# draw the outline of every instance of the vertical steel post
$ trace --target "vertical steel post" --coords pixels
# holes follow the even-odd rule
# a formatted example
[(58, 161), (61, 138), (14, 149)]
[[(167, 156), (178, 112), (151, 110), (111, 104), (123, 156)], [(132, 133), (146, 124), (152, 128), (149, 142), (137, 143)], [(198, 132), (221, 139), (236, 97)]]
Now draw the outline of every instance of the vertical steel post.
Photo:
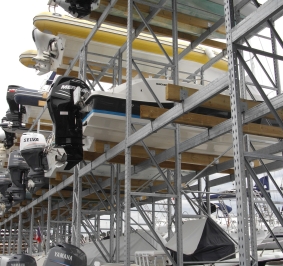
[(63, 236), (62, 241), (65, 242), (66, 242), (66, 224), (62, 225), (62, 238)]
[[(251, 253), (254, 260), (254, 264), (252, 265), (256, 266), (258, 265), (257, 260), (258, 260), (257, 251), (257, 242), (256, 229), (255, 218), (254, 201), (253, 180), (249, 173), (247, 171), (248, 194), (248, 199), (249, 217), (250, 233)], [(251, 151), (249, 135), (245, 135), (244, 138), (245, 151), (249, 152)]]
[(73, 203), (72, 224), (72, 244), (78, 246), (76, 247), (80, 247), (81, 233), (81, 216), (82, 198), (82, 194), (81, 196), (82, 190), (82, 178), (78, 176), (78, 172), (80, 167), (80, 163), (74, 167), (74, 172), (73, 193)]
[[(78, 180), (78, 192), (77, 199), (78, 197), (77, 208), (77, 219), (76, 223), (77, 235), (78, 237), (76, 242), (76, 246), (79, 247), (80, 247), (81, 235), (81, 218), (82, 200), (82, 177), (79, 177)], [(76, 167), (78, 172), (80, 168), (80, 162)]]
[(172, 0), (172, 30), (173, 48), (173, 60), (172, 78), (173, 80), (175, 85), (178, 85), (179, 83), (179, 69), (178, 50), (178, 30), (177, 11), (177, 0)]
[[(12, 242), (13, 240), (12, 250), (12, 254), (15, 254), (16, 250), (16, 243), (17, 243), (15, 235), (16, 234), (16, 230), (14, 229), (13, 238)], [(16, 224), (13, 225), (16, 226)]]
[(125, 200), (124, 198), (125, 206), (125, 251), (125, 259), (124, 263), (126, 266), (130, 266), (130, 256), (131, 244), (130, 239), (131, 227), (130, 223), (131, 213), (131, 147), (128, 146), (128, 139), (131, 134), (131, 127), (132, 105), (132, 49), (133, 27), (133, 0), (128, 0), (128, 7), (127, 30), (127, 61), (126, 84), (126, 117), (125, 140)]
[(198, 183), (197, 182), (198, 187), (198, 191), (200, 191), (198, 194), (198, 201), (199, 207), (198, 214), (201, 215), (202, 213), (202, 181), (200, 177), (197, 181)]
[[(240, 85), (240, 97), (244, 99), (248, 98), (247, 97), (247, 92), (245, 82), (245, 71), (242, 65), (239, 65), (239, 71)], [(241, 19), (241, 14), (240, 9), (235, 11), (235, 19), (238, 24), (240, 22), (242, 18)], [(251, 58), (251, 64), (254, 64), (253, 58)], [(243, 51), (240, 51), (241, 54), (243, 54)], [(240, 42), (243, 43), (243, 41)]]
[[(41, 209), (40, 214), (40, 222), (38, 226), (39, 226), (42, 233), (44, 226), (44, 216), (43, 209)], [(40, 252), (44, 251), (42, 249), (42, 242), (39, 242), (38, 244), (38, 248), (39, 252)]]
[(123, 69), (122, 65), (123, 59), (122, 61), (123, 54), (120, 50), (119, 52), (118, 59), (118, 85), (121, 85), (122, 83), (122, 79)]
[[(1, 230), (2, 236), (1, 234), (2, 248), (2, 254), (4, 254), (4, 234), (5, 236), (4, 228), (3, 229), (1, 225)], [(3, 226), (4, 227), (4, 223)]]
[(13, 242), (12, 249), (12, 254), (15, 254), (16, 250), (15, 247), (16, 249), (16, 236), (15, 238), (16, 234), (16, 224), (17, 223), (13, 224), (14, 230), (13, 228), (12, 237), (12, 244)]
[(68, 243), (71, 244), (71, 238), (72, 230), (72, 226), (70, 223), (68, 226)]
[(224, 8), (225, 14), (226, 39), (227, 43), (227, 49), (229, 70), (229, 74), (231, 94), (231, 105), (232, 127), (233, 145), (234, 159), (235, 181), (237, 205), (238, 225), (239, 260), (239, 266), (250, 265), (250, 255), (249, 238), (248, 223), (247, 200), (245, 174), (245, 166), (243, 144), (243, 131), (241, 110), (240, 91), (238, 67), (237, 54), (236, 56), (237, 51), (232, 41), (232, 30), (235, 25), (234, 10), (233, 0), (224, 0), (225, 4)]
[[(175, 163), (174, 184), (174, 188), (176, 192), (175, 205), (175, 225), (177, 240), (177, 265), (183, 265), (183, 249), (182, 226), (182, 205), (181, 182), (181, 154), (179, 150), (180, 136), (180, 125), (176, 123), (175, 128)], [(172, 75), (174, 84), (177, 85), (179, 84), (178, 51), (178, 36), (177, 13), (177, 0), (172, 0), (172, 31), (173, 37), (172, 35), (173, 43), (173, 71)]]
[(154, 229), (155, 231), (156, 225), (156, 218), (155, 220), (156, 212), (156, 206), (153, 196), (152, 198), (152, 223), (151, 221), (152, 226)]
[(120, 181), (118, 177), (120, 172), (120, 166), (121, 165), (117, 164), (116, 173), (116, 263), (119, 263), (120, 261), (120, 237), (122, 233), (122, 229), (121, 222), (122, 221), (121, 217), (120, 198)]
[(210, 217), (211, 213), (210, 200), (210, 196), (209, 192), (210, 192), (209, 180), (209, 176), (207, 176), (205, 177), (206, 187), (206, 192), (208, 192), (206, 195), (207, 212), (207, 213)]
[(84, 46), (80, 52), (79, 61), (79, 73), (78, 78), (84, 81), (86, 81), (86, 71), (87, 67), (86, 69), (87, 59), (87, 46)]
[[(47, 228), (46, 232), (47, 230), (46, 241), (46, 252), (47, 254), (50, 248), (50, 240), (51, 226), (51, 222), (50, 224), (51, 218), (51, 213), (52, 203), (52, 199), (50, 195), (48, 198), (47, 216)], [(50, 184), (50, 180), (49, 182), (49, 189), (53, 188), (52, 187)]]
[(77, 210), (76, 212), (77, 207), (78, 185), (78, 181), (79, 177), (78, 176), (78, 172), (77, 167), (74, 167), (74, 174), (73, 191), (73, 200), (72, 217), (72, 237), (71, 241), (72, 245), (76, 245), (77, 237), (76, 232), (77, 232), (76, 228)]
[(204, 71), (201, 67), (200, 76), (200, 84), (203, 85), (204, 85)]
[(117, 85), (117, 75), (118, 71), (116, 63), (116, 58), (115, 61), (113, 63), (113, 80), (112, 84), (113, 82), (113, 87), (116, 87)]
[(101, 226), (100, 228), (101, 222), (101, 216), (99, 215), (97, 215), (97, 221), (96, 219), (97, 225), (96, 223), (97, 227), (97, 229), (96, 227), (98, 234), (100, 231)]
[(18, 220), (19, 218), (18, 225), (18, 233), (17, 248), (17, 254), (21, 254), (22, 250), (22, 233), (23, 229), (22, 222), (22, 212), (19, 212), (19, 216)]
[(5, 221), (4, 226), (4, 230), (3, 245), (3, 256), (5, 254), (6, 246), (6, 235), (7, 225)]
[(57, 211), (57, 217), (56, 232), (56, 243), (58, 244), (60, 241), (60, 236), (59, 227), (60, 217), (60, 213), (59, 200), (57, 203), (58, 208)]
[(2, 244), (3, 248), (2, 251), (2, 255), (4, 255), (4, 251), (5, 243), (4, 245), (5, 237), (5, 222), (3, 225), (4, 229), (3, 227), (3, 236), (1, 240), (2, 240)]
[(31, 210), (30, 225), (29, 240), (29, 254), (31, 255), (33, 252), (33, 241), (34, 233), (33, 235), (34, 219), (34, 207), (32, 207)]
[(8, 249), (8, 254), (11, 255), (11, 248), (12, 234), (12, 219), (10, 222), (9, 234)]
[(72, 215), (72, 219), (71, 234), (72, 232), (71, 239), (71, 244), (76, 245), (76, 240), (78, 236), (76, 234), (76, 222), (77, 216), (76, 218), (77, 212), (76, 213), (77, 205), (77, 199), (78, 181), (78, 172), (76, 167), (74, 167), (74, 173), (73, 190), (73, 198)]
[(110, 207), (111, 212), (110, 217), (110, 245), (109, 249), (110, 257), (110, 262), (113, 262), (114, 254), (114, 211), (115, 213), (114, 206), (115, 202), (114, 198), (115, 184), (115, 168), (113, 164), (111, 164), (111, 183), (110, 187), (111, 191), (111, 203), (112, 203)]
[(37, 125), (37, 133), (40, 133), (40, 120), (39, 118)]
[[(276, 84), (277, 88), (277, 95), (281, 94), (282, 90), (281, 89), (281, 84), (279, 68), (279, 64), (277, 59), (273, 59), (274, 73), (274, 77), (275, 81), (274, 83)], [(277, 48), (276, 39), (273, 30), (270, 30), (271, 37), (272, 51), (273, 54), (278, 54), (277, 52)]]
[[(168, 241), (172, 238), (173, 234), (172, 227), (172, 210), (171, 201), (172, 203), (171, 199), (168, 198), (167, 201), (167, 227), (168, 237), (167, 241)], [(167, 178), (170, 183), (171, 183), (172, 179), (171, 172), (168, 168), (167, 171)], [(167, 188), (168, 190), (170, 189), (168, 188)]]

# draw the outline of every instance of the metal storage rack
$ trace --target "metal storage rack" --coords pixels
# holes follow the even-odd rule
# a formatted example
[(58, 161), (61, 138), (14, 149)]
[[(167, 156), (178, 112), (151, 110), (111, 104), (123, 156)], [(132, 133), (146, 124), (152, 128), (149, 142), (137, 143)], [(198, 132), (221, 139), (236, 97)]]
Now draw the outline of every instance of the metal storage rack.
[[(3, 253), (11, 253), (12, 242), (17, 242), (17, 252), (20, 253), (24, 242), (29, 248), (30, 253), (33, 248), (33, 229), (36, 225), (35, 221), (47, 229), (46, 252), (49, 248), (50, 239), (57, 240), (62, 236), (69, 236), (73, 244), (80, 246), (82, 226), (96, 246), (100, 242), (99, 233), (100, 228), (99, 221), (101, 215), (110, 214), (110, 236), (112, 245), (109, 252), (102, 250), (103, 256), (110, 262), (119, 262), (119, 252), (115, 252), (113, 243), (119, 246), (120, 233), (114, 238), (114, 226), (117, 232), (122, 232), (122, 219), (124, 226), (124, 234), (126, 238), (126, 258), (125, 265), (130, 265), (130, 256), (131, 210), (134, 206), (143, 218), (158, 242), (163, 246), (154, 229), (154, 218), (155, 202), (161, 199), (167, 199), (168, 204), (174, 207), (174, 220), (177, 237), (177, 251), (178, 265), (183, 265), (182, 220), (182, 195), (188, 198), (181, 184), (194, 179), (206, 178), (206, 192), (211, 187), (235, 180), (238, 221), (240, 265), (250, 265), (250, 261), (257, 262), (254, 224), (247, 219), (254, 219), (255, 211), (253, 200), (246, 194), (246, 176), (251, 189), (251, 179), (255, 182), (281, 225), (283, 226), (283, 218), (257, 178), (257, 174), (267, 172), (273, 180), (270, 172), (282, 168), (282, 156), (272, 155), (282, 153), (283, 145), (281, 141), (259, 151), (253, 150), (249, 136), (244, 136), (243, 126), (271, 112), (279, 126), (283, 130), (283, 125), (280, 115), (275, 111), (283, 107), (278, 66), (278, 61), (283, 59), (277, 52), (276, 45), (283, 47), (283, 42), (274, 27), (274, 21), (282, 15), (283, 5), (282, 0), (270, 0), (260, 6), (257, 1), (242, 0), (234, 6), (233, 0), (224, 0), (224, 15), (199, 36), (191, 39), (191, 44), (178, 55), (178, 16), (185, 1), (169, 0), (151, 1), (127, 0), (127, 41), (109, 61), (99, 73), (95, 73), (89, 68), (87, 58), (90, 51), (86, 48), (102, 23), (115, 19), (110, 14), (112, 8), (122, 2), (118, 0), (110, 0), (100, 14), (94, 13), (93, 16), (97, 16), (97, 23), (85, 41), (79, 52), (69, 65), (65, 75), (69, 75), (79, 59), (79, 78), (87, 80), (90, 74), (93, 78), (93, 84), (98, 84), (109, 68), (113, 68), (113, 84), (122, 84), (123, 55), (126, 51), (126, 81), (127, 85), (126, 128), (125, 140), (113, 147), (106, 149), (105, 153), (89, 163), (83, 162), (74, 168), (74, 173), (63, 178), (55, 185), (50, 183), (50, 189), (24, 206), (17, 206), (14, 213), (3, 218), (0, 224), (2, 231)], [(172, 23), (171, 27), (173, 55), (172, 59), (164, 52), (169, 62), (154, 77), (160, 77), (170, 68), (172, 73), (171, 77), (175, 85), (179, 85), (179, 76), (178, 61), (199, 44), (204, 42), (209, 43), (208, 37), (225, 22), (227, 48), (213, 58), (188, 78), (198, 75), (202, 76), (204, 71), (227, 54), (229, 70), (228, 74), (212, 82), (196, 93), (186, 98), (155, 120), (136, 131), (131, 122), (131, 89), (133, 67), (143, 77), (138, 67), (137, 59), (132, 56), (132, 41), (146, 28), (155, 37), (155, 29), (159, 34), (160, 28), (151, 26), (150, 21), (163, 9), (172, 12)], [(174, 122), (177, 118), (229, 88), (231, 96), (231, 118), (222, 123), (209, 128), (199, 135), (180, 143), (180, 125)], [(234, 160), (221, 163), (214, 162), (201, 170), (182, 176), (181, 157), (182, 153), (228, 132), (233, 135), (233, 144)], [(270, 100), (242, 57), (242, 51), (250, 51), (256, 59), (258, 55), (273, 58), (275, 78), (272, 83), (278, 95)], [(170, 123), (174, 123), (175, 146), (157, 155), (152, 154), (142, 140)], [(132, 192), (132, 176), (152, 166), (156, 167), (164, 181), (163, 184), (154, 185), (141, 192)], [(246, 87), (243, 75), (245, 71), (265, 101), (249, 110), (240, 100), (240, 96), (245, 94)], [(248, 40), (252, 35), (257, 34), (262, 27), (270, 27), (271, 34), (272, 54), (249, 46)], [(97, 180), (92, 171), (123, 152), (125, 156), (125, 167), (123, 172), (118, 164), (109, 163), (109, 178), (102, 181)], [(138, 142), (142, 142), (144, 148), (150, 158), (132, 167), (131, 148)], [(175, 170), (163, 172), (159, 164), (173, 157), (175, 158)], [(253, 4), (257, 9), (254, 13), (242, 19), (238, 12), (248, 4)], [(234, 172), (214, 180), (209, 180), (209, 175), (229, 169), (234, 165)], [(83, 202), (84, 198), (94, 193), (101, 202), (91, 209), (91, 200)], [(141, 206), (146, 203), (152, 203), (152, 215), (151, 220)], [(254, 158), (260, 160), (262, 165), (252, 169), (249, 161)], [(138, 5), (148, 6), (149, 12), (145, 18)], [(64, 188), (73, 185), (73, 196), (64, 194)], [(199, 194), (202, 189), (200, 184), (189, 188)], [(133, 15), (135, 11), (140, 17), (140, 23), (137, 27)], [(199, 207), (195, 217), (204, 216), (204, 210)], [(118, 192), (122, 191), (121, 183), (124, 179), (123, 198)], [(172, 220), (173, 215), (170, 211), (167, 219)], [(88, 188), (84, 189), (83, 183), (88, 182)], [(272, 161), (264, 165), (263, 159)], [(137, 201), (141, 197), (148, 197), (143, 201)], [(170, 257), (169, 253), (164, 246), (165, 253)], [(17, 229), (17, 238), (13, 236)], [(106, 193), (104, 188), (111, 188)], [(281, 196), (283, 192), (277, 187)], [(171, 259), (173, 266), (177, 264)], [(170, 202), (174, 197), (175, 203)], [(35, 124), (40, 120), (40, 115)]]

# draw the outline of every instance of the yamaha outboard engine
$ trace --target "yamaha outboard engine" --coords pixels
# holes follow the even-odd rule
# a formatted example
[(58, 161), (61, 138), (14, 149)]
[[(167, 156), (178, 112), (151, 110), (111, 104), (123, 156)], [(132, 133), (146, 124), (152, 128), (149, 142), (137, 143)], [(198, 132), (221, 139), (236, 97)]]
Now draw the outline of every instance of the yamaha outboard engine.
[(26, 132), (22, 134), (20, 141), (20, 151), (22, 156), (30, 168), (30, 170), (28, 174), (27, 179), (33, 181), (33, 186), (38, 187), (42, 187), (45, 183), (44, 170), (48, 170), (48, 165), (46, 153), (43, 152), (47, 144), (44, 135), (37, 133)]
[(63, 77), (61, 76), (57, 78), (47, 99), (47, 103), (50, 116), (53, 122), (55, 133), (55, 147), (65, 148), (67, 165), (65, 166), (65, 170), (69, 170), (72, 168), (83, 159), (82, 128), (82, 116), (80, 103), (87, 98), (90, 93), (90, 90), (86, 83), (79, 79), (70, 77)]
[(13, 201), (19, 201), (25, 199), (26, 193), (26, 179), (29, 169), (29, 167), (24, 159), (21, 155), (20, 150), (16, 150), (11, 152), (9, 157), (8, 164), (8, 168), (11, 176), (12, 186), (8, 188), (6, 193), (7, 197), (11, 196)]
[(100, 3), (100, 0), (53, 0), (56, 4), (63, 8), (65, 11), (69, 13), (73, 16), (79, 18), (83, 18), (89, 15), (91, 12), (92, 11), (98, 8)]
[(37, 266), (37, 264), (35, 258), (29, 255), (23, 254), (14, 254), (16, 255), (8, 256), (1, 256), (0, 259), (0, 266)]
[(77, 266), (87, 266), (87, 259), (86, 255), (82, 250), (75, 246), (70, 244), (64, 243), (62, 243), (50, 249), (48, 253), (47, 257), (44, 262), (43, 266), (56, 266), (60, 265)]

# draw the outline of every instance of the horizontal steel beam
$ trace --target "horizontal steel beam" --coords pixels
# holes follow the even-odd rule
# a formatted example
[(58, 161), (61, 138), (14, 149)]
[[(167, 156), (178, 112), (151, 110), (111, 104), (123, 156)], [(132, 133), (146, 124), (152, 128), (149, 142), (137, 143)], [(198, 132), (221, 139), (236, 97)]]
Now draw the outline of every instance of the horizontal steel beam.
[(138, 196), (142, 197), (140, 196), (150, 197), (154, 197), (169, 198), (174, 198), (177, 196), (173, 194), (157, 193), (146, 193), (142, 191), (143, 192), (131, 192), (131, 195), (134, 196)]
[(232, 29), (232, 41), (233, 43), (237, 42), (241, 39), (246, 36), (268, 20), (268, 19), (272, 17), (276, 14), (281, 10), (283, 9), (283, 1), (281, 0), (271, 0), (273, 1), (268, 1), (257, 9), (257, 10), (252, 13), (243, 20)]
[[(184, 152), (200, 145), (210, 140), (227, 133), (232, 130), (232, 120), (230, 119), (220, 125), (218, 125), (199, 134), (192, 138), (180, 143), (180, 152)], [(270, 112), (268, 106), (264, 102), (250, 109), (243, 113), (243, 124), (249, 123), (259, 118), (264, 116)], [(166, 160), (175, 156), (175, 148), (173, 147), (155, 156), (156, 162), (160, 163)], [(142, 171), (147, 168), (149, 168), (152, 164), (151, 160), (147, 160), (140, 164), (132, 167), (132, 174), (137, 173)], [(270, 100), (275, 109), (283, 108), (283, 93), (282, 95), (277, 96)], [(118, 175), (120, 180), (124, 178), (124, 172), (122, 172)], [(233, 168), (233, 166), (230, 162), (230, 167), (225, 169)], [(222, 164), (229, 164), (229, 161)], [(276, 145), (282, 145), (278, 143)], [(282, 147), (280, 146), (282, 152)]]
[(66, 187), (72, 184), (74, 179), (74, 175), (71, 176), (44, 194), (40, 197), (34, 200), (29, 204), (26, 206), (21, 208), (14, 214), (9, 217), (10, 218), (5, 219), (5, 222), (1, 222), (0, 225), (0, 226), (6, 222), (18, 217), (20, 213), (23, 213), (27, 211), (31, 208), (35, 206), (45, 200), (48, 199), (49, 196), (51, 196)]
[[(214, 174), (234, 167), (234, 161), (233, 159), (210, 167), (205, 170), (200, 174), (199, 174), (198, 178), (200, 178)], [(258, 150), (259, 153), (264, 154), (275, 154), (281, 152), (283, 149), (283, 142), (279, 142), (276, 144), (274, 144), (268, 147)], [(216, 186), (215, 182), (218, 182), (215, 180), (221, 180), (219, 181), (221, 182), (216, 184), (219, 185), (234, 181), (234, 176), (235, 175), (231, 174), (214, 180), (209, 181), (209, 187)], [(276, 170), (282, 168), (282, 162), (278, 161), (279, 162), (266, 164), (266, 165), (270, 171)], [(195, 177), (196, 173), (191, 173), (185, 176), (182, 176), (182, 183), (186, 183), (188, 182)], [(163, 184), (159, 185), (151, 188), (151, 191), (154, 192), (159, 191), (166, 188), (167, 187)], [(266, 172), (266, 169), (262, 165), (255, 168), (254, 169), (257, 174), (261, 173)], [(198, 187), (196, 186), (192, 186), (189, 188), (194, 189), (198, 189)]]
[[(228, 79), (226, 75), (225, 76), (217, 80), (208, 86), (193, 95), (167, 112), (161, 117), (135, 133), (130, 137), (131, 143), (135, 143), (169, 123), (177, 117), (199, 105), (203, 101), (204, 101), (223, 90), (228, 85)], [(201, 144), (211, 139), (226, 133), (230, 131), (232, 127), (232, 121), (230, 119), (221, 125), (216, 126), (184, 142), (180, 144), (180, 152), (183, 152)], [(83, 176), (103, 163), (123, 151), (125, 146), (123, 141), (102, 155), (96, 160), (92, 162), (80, 170), (79, 175)], [(18, 217), (20, 211), (21, 213), (25, 212), (32, 207), (35, 206), (41, 202), (67, 186), (73, 183), (73, 175), (40, 197), (18, 211), (5, 220), (5, 223), (17, 217)], [(270, 111), (266, 104), (264, 103), (250, 109), (243, 114), (243, 123), (249, 123), (269, 113)], [(174, 148), (171, 148), (160, 154), (155, 157), (158, 163), (174, 156)], [(283, 107), (283, 94), (282, 94), (270, 100), (275, 109)], [(144, 163), (132, 168), (132, 173), (141, 171), (151, 166), (151, 161), (145, 161)], [(94, 192), (91, 188), (83, 192), (84, 195), (90, 194)], [(109, 180), (103, 182), (103, 188), (111, 183)], [(124, 174), (121, 172), (118, 179), (122, 179)], [(3, 221), (0, 225), (4, 225)]]
[[(234, 173), (230, 175), (222, 176), (222, 177), (209, 181), (209, 187), (212, 187), (221, 185), (226, 183), (233, 182), (235, 179)], [(278, 169), (282, 169), (282, 162), (278, 161), (264, 165), (269, 169), (267, 170), (271, 171), (278, 170)], [(254, 168), (254, 170), (256, 174), (260, 174), (266, 172), (266, 170), (264, 166), (261, 166)], [(192, 186), (191, 189), (197, 189), (197, 186)]]
[(247, 51), (252, 53), (261, 55), (267, 57), (274, 58), (272, 59), (277, 59), (282, 61), (283, 60), (283, 56), (278, 55), (273, 53), (271, 53), (261, 50), (257, 49), (242, 45), (237, 44), (235, 45), (238, 50), (240, 50)]
[(244, 155), (247, 159), (254, 160), (254, 158), (261, 159), (271, 160), (276, 161), (283, 161), (283, 159), (282, 155), (280, 156), (272, 155), (264, 153), (256, 152), (248, 152), (244, 153)]

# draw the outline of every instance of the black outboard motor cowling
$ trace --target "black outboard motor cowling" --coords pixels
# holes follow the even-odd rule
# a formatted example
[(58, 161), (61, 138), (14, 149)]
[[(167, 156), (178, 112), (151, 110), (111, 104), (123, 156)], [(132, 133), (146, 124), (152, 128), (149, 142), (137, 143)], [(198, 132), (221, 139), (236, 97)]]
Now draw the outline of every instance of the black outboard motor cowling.
[(87, 266), (87, 259), (86, 255), (82, 250), (75, 246), (70, 244), (64, 243), (60, 244), (58, 244), (58, 245), (49, 250), (47, 257), (44, 262), (43, 266), (56, 266), (60, 265), (77, 266)]
[(69, 13), (73, 16), (79, 18), (83, 18), (91, 13), (92, 10), (96, 9), (96, 6), (97, 8), (99, 4), (99, 0), (54, 0), (55, 4), (56, 3), (66, 11)]
[(81, 99), (86, 97), (83, 97), (90, 94), (90, 90), (86, 83), (79, 79), (70, 77), (61, 77), (63, 76), (57, 78), (47, 99), (47, 103), (49, 112), (54, 125), (55, 135), (55, 146), (64, 148), (67, 155), (67, 165), (65, 166), (65, 170), (69, 170), (72, 168), (83, 159), (82, 128), (82, 114), (80, 111), (81, 107), (79, 105), (75, 105), (73, 92), (78, 89), (80, 92)]
[(3, 142), (4, 144), (5, 149), (7, 149), (11, 148), (14, 144), (14, 140), (16, 137), (15, 133), (13, 133), (5, 131), (5, 129), (3, 129), (5, 134), (5, 138)]
[(8, 168), (11, 176), (12, 186), (7, 189), (7, 191), (8, 195), (12, 196), (13, 200), (15, 201), (19, 201), (25, 199), (26, 193), (26, 179), (29, 169), (29, 167), (24, 159), (21, 155), (20, 151), (19, 150), (15, 150), (10, 153), (8, 163)]
[(0, 266), (37, 266), (37, 264), (35, 258), (29, 255), (23, 254), (14, 254), (16, 255), (8, 256), (1, 256)]
[(25, 108), (22, 106), (16, 103), (14, 99), (14, 96), (16, 92), (20, 87), (15, 85), (9, 85), (7, 91), (6, 99), (9, 106), (9, 110), (6, 113), (6, 117), (8, 122), (10, 122), (10, 124), (9, 126), (14, 130), (22, 127), (22, 114), (25, 113)]
[(5, 133), (4, 146), (7, 150), (8, 149), (14, 145), (15, 134), (13, 131), (17, 129), (24, 129), (22, 121), (23, 120), (22, 115), (26, 112), (25, 107), (16, 103), (14, 99), (14, 96), (16, 92), (20, 87), (15, 85), (9, 85), (7, 91), (6, 99), (9, 106), (9, 110), (6, 112), (6, 116), (2, 118), (1, 122), (1, 126)]
[(6, 192), (8, 188), (12, 185), (10, 174), (8, 171), (6, 171), (0, 174), (0, 211), (1, 214), (4, 210), (1, 207), (2, 207), (1, 204), (4, 204), (6, 209), (11, 207), (11, 203), (12, 201), (11, 197), (8, 196), (8, 199), (6, 196)]

